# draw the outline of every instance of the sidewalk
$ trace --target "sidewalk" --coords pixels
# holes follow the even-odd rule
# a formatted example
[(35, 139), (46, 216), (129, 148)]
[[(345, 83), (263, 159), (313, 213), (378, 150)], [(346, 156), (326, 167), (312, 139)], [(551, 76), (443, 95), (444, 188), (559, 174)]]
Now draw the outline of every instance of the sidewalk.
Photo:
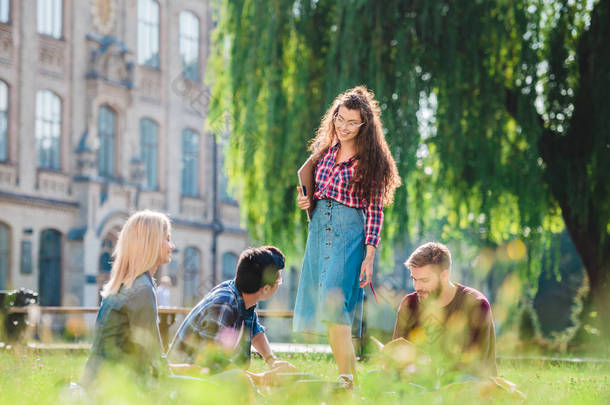
[[(274, 353), (287, 353), (310, 354), (331, 354), (331, 350), (329, 345), (321, 344), (309, 344), (287, 343), (270, 343), (271, 348)], [(45, 351), (61, 350), (68, 351), (90, 351), (91, 343), (44, 343), (34, 342), (28, 344), (27, 347), (34, 350)]]
[[(592, 358), (539, 356), (513, 356), (497, 355), (496, 358), (498, 362), (508, 361), (527, 362), (571, 363), (587, 363), (610, 364), (610, 359)], [(332, 353), (329, 345), (325, 344), (280, 343), (270, 343), (272, 351), (277, 354), (320, 354), (329, 355)], [(34, 342), (27, 345), (29, 349), (37, 351), (82, 351), (89, 352), (91, 345), (90, 343), (44, 343)], [(253, 347), (252, 352), (257, 352)]]

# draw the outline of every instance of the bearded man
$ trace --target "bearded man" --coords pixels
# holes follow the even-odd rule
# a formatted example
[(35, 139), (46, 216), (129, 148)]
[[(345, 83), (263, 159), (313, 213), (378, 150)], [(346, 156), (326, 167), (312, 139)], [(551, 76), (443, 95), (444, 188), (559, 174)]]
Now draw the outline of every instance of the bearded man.
[(434, 363), (446, 370), (477, 378), (497, 376), (495, 353), (495, 333), (490, 304), (484, 295), (475, 289), (451, 281), (451, 254), (448, 248), (441, 243), (431, 242), (418, 247), (404, 264), (410, 270), (415, 292), (405, 296), (400, 303), (392, 339), (404, 338), (418, 346), (423, 352), (427, 353)]

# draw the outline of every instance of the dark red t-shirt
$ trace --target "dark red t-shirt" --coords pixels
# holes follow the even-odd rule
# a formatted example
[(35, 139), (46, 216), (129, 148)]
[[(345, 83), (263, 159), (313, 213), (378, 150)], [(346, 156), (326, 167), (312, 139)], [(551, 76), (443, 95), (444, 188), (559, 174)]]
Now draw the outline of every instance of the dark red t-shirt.
[(497, 370), (495, 356), (495, 333), (490, 304), (484, 295), (475, 289), (456, 283), (457, 288), (454, 298), (447, 306), (440, 308), (435, 308), (419, 301), (416, 293), (406, 295), (402, 300), (399, 307), (393, 335), (393, 339), (402, 337), (421, 347), (424, 351), (428, 352), (434, 361), (439, 357), (451, 362), (460, 371), (479, 376), (497, 375)]

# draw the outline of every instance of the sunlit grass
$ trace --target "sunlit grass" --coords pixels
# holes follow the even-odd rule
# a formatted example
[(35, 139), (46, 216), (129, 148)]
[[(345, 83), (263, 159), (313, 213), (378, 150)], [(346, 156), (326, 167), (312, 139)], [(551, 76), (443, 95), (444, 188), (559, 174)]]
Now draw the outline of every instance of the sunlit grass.
[[(436, 391), (424, 392), (397, 379), (393, 375), (376, 372), (377, 364), (367, 359), (358, 363), (359, 375), (359, 387), (352, 393), (334, 393), (322, 384), (290, 384), (286, 386), (262, 390), (257, 393), (244, 391), (238, 382), (228, 380), (215, 381), (211, 384), (202, 384), (197, 381), (172, 381), (160, 386), (155, 385), (143, 386), (136, 383), (119, 370), (106, 377), (100, 384), (100, 397), (96, 400), (89, 398), (80, 402), (105, 404), (154, 403), (172, 404), (245, 403), (277, 404), (286, 403), (320, 404), (325, 403), (357, 403), (372, 402), (376, 405), (402, 403), (414, 401), (429, 404), (444, 403), (487, 402), (485, 393), (475, 386), (454, 386)], [(72, 403), (71, 396), (65, 389), (70, 381), (79, 381), (87, 354), (49, 353), (39, 354), (12, 349), (0, 351), (0, 404), (43, 404)], [(500, 375), (516, 384), (528, 397), (527, 403), (596, 404), (610, 404), (610, 365), (602, 363), (596, 364), (554, 364), (546, 362), (528, 362), (504, 361), (499, 364)], [(335, 366), (329, 357), (322, 355), (283, 355), (301, 371), (319, 376), (322, 380), (333, 381), (336, 377)], [(492, 403), (517, 403), (513, 397), (495, 395)], [(261, 360), (255, 359), (251, 367), (252, 371), (262, 371), (266, 367)]]

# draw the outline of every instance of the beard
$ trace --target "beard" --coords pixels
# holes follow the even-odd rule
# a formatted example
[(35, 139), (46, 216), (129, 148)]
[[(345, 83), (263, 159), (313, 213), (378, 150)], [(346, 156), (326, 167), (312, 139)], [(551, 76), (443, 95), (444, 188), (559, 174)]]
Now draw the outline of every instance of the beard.
[(428, 290), (422, 290), (416, 291), (418, 300), (419, 302), (428, 301), (433, 301), (439, 298), (441, 294), (442, 290), (441, 290), (440, 286), (432, 290), (426, 291)]

